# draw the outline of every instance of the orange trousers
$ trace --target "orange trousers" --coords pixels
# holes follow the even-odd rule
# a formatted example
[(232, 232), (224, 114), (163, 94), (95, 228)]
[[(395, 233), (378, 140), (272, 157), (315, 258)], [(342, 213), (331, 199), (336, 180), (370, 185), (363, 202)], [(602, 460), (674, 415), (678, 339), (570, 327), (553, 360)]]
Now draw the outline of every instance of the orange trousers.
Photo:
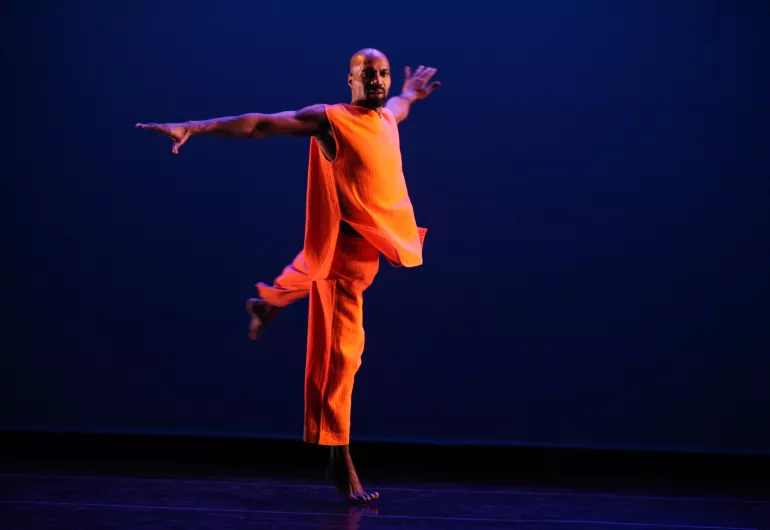
[(363, 293), (372, 283), (379, 269), (379, 251), (362, 237), (353, 237), (342, 233), (339, 237), (330, 274), (326, 279), (311, 282), (303, 252), (299, 253), (274, 281), (273, 285), (257, 284), (260, 297), (275, 306), (282, 307), (309, 295), (309, 313), (304, 398), (305, 402), (304, 429), (304, 442), (321, 445), (345, 445), (349, 444), (352, 394), (355, 376), (360, 367), (365, 341), (363, 322)]

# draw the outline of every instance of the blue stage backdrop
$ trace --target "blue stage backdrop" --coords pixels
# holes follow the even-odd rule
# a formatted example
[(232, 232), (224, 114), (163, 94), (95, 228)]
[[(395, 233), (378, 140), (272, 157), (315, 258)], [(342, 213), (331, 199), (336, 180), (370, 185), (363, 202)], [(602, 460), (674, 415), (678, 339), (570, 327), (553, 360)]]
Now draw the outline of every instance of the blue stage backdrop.
[(359, 47), (378, 47), (390, 57), (399, 91), (405, 65), (433, 65), (443, 85), (401, 125), (404, 166), (419, 224), (428, 228), (423, 268), (393, 269), (385, 262), (365, 301), (366, 349), (353, 400), (353, 439), (770, 452), (770, 285), (770, 138), (768, 4), (762, 1), (585, 0), (373, 3), (148, 1), (124, 2), (10, 2), (3, 6), (7, 104), (3, 128), (3, 176), (12, 199), (3, 293), (12, 313), (3, 333), (0, 422), (4, 429), (69, 429), (87, 431), (301, 437), (307, 301), (284, 312), (259, 344), (248, 342), (244, 303), (259, 280), (271, 281), (302, 247), (308, 140), (288, 138), (246, 141), (193, 137), (176, 157), (166, 137), (133, 128), (136, 122), (189, 120), (348, 101), (347, 63)]

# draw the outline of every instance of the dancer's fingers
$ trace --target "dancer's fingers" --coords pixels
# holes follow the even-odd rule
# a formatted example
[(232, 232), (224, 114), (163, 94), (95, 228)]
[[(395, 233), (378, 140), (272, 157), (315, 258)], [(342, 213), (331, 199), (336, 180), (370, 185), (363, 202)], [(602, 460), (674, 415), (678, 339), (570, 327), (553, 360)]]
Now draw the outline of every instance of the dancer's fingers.
[(179, 151), (179, 148), (186, 143), (189, 138), (191, 134), (189, 130), (187, 130), (182, 138), (175, 142), (172, 148), (172, 152), (177, 155)]

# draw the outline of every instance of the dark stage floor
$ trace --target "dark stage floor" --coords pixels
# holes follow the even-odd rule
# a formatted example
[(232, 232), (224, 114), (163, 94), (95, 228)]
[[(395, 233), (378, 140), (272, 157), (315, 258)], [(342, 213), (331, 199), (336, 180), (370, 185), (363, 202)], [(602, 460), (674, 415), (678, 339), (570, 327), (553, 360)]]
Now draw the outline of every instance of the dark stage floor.
[[(15, 437), (1, 436), (4, 448), (0, 471), (0, 528), (11, 530), (52, 529), (292, 529), (563, 529), (644, 529), (655, 528), (770, 529), (770, 500), (765, 483), (766, 460), (700, 456), (557, 452), (545, 450), (406, 447), (398, 448), (361, 444), (359, 470), (366, 485), (381, 492), (381, 499), (371, 506), (349, 507), (321, 478), (321, 453), (294, 442), (157, 440), (116, 438)], [(506, 455), (514, 460), (497, 465), (493, 462)]]

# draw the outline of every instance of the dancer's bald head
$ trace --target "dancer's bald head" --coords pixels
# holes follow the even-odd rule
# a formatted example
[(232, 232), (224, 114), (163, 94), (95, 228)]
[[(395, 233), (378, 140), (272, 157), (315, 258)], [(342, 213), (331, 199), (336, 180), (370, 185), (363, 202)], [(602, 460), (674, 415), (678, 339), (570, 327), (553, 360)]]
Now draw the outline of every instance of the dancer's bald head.
[(352, 102), (369, 108), (378, 109), (384, 105), (391, 85), (390, 66), (388, 59), (382, 51), (372, 48), (364, 48), (353, 54), (350, 60), (348, 82), (352, 92)]
[(378, 59), (383, 60), (388, 64), (388, 60), (385, 54), (379, 50), (372, 48), (365, 48), (358, 51), (351, 57), (349, 65), (350, 69), (350, 73), (353, 73), (355, 68), (360, 67), (369, 60)]

